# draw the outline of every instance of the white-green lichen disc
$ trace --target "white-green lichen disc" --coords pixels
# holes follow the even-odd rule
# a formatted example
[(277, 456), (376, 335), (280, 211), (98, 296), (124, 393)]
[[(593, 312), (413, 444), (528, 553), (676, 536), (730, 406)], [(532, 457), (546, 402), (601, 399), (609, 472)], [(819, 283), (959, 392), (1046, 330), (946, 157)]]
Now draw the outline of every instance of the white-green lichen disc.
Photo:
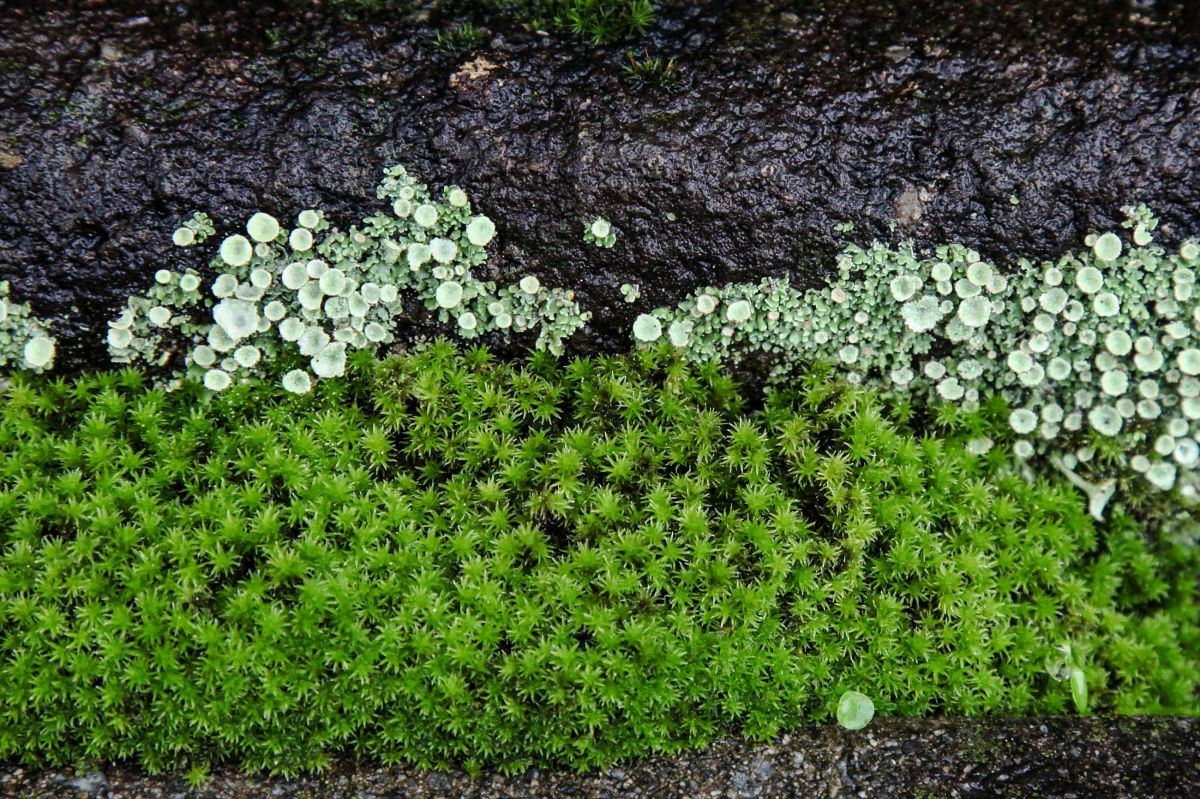
[(540, 280), (535, 276), (531, 275), (527, 275), (520, 280), (518, 285), (521, 291), (530, 295), (536, 294), (541, 288)]
[(1176, 481), (1177, 473), (1175, 465), (1170, 463), (1160, 461), (1152, 463), (1145, 473), (1146, 480), (1156, 488), (1162, 491), (1168, 491), (1173, 488)]
[(224, 299), (213, 308), (213, 318), (217, 325), (234, 341), (244, 338), (256, 332), (259, 323), (258, 308), (254, 305), (246, 301), (235, 299)]
[(108, 345), (112, 348), (118, 350), (127, 348), (131, 344), (133, 337), (132, 332), (126, 328), (110, 327), (107, 336)]
[(324, 307), (325, 315), (330, 319), (335, 320), (339, 320), (343, 319), (349, 315), (349, 309), (347, 299), (341, 296), (333, 296), (325, 300)]
[(465, 331), (472, 331), (476, 329), (477, 325), (477, 319), (474, 313), (467, 311), (460, 315), (457, 320), (458, 327)]
[(458, 254), (458, 249), (456, 244), (447, 238), (435, 237), (429, 242), (431, 255), (434, 260), (441, 264), (448, 264), (454, 261)]
[(363, 332), (368, 341), (375, 343), (383, 342), (387, 337), (387, 330), (381, 324), (374, 322), (370, 322), (365, 325)]
[(429, 261), (431, 257), (431, 252), (430, 247), (426, 244), (418, 242), (414, 242), (408, 246), (406, 257), (408, 263), (411, 269), (417, 269)]
[(633, 335), (638, 341), (645, 342), (652, 342), (658, 340), (662, 334), (662, 326), (660, 320), (653, 316), (648, 314), (641, 314), (636, 319), (633, 325)]
[(1092, 428), (1102, 435), (1109, 436), (1115, 436), (1121, 431), (1123, 424), (1123, 419), (1117, 410), (1111, 406), (1101, 405), (1091, 409), (1088, 414), (1088, 421)]
[(246, 228), (250, 238), (257, 242), (270, 242), (276, 239), (280, 232), (280, 226), (277, 220), (272, 216), (263, 212), (257, 212), (248, 220)]
[(1111, 232), (1106, 232), (1097, 238), (1093, 247), (1093, 251), (1098, 259), (1107, 262), (1115, 261), (1121, 254), (1122, 250), (1122, 243), (1120, 238), (1115, 234)]
[(611, 225), (605, 218), (598, 218), (590, 223), (590, 231), (593, 236), (598, 239), (604, 239), (611, 233)]
[(1127, 355), (1132, 351), (1133, 341), (1128, 333), (1122, 330), (1109, 331), (1105, 338), (1105, 347), (1113, 356), (1123, 356)]
[(173, 232), (172, 239), (173, 244), (178, 247), (186, 247), (192, 245), (195, 241), (195, 231), (187, 227), (179, 227)]
[(310, 362), (310, 366), (314, 374), (321, 378), (332, 378), (342, 376), (345, 370), (346, 356), (346, 345), (342, 342), (328, 343)]
[(839, 724), (847, 730), (858, 730), (864, 728), (872, 720), (874, 713), (874, 706), (872, 700), (862, 693), (855, 691), (846, 691), (841, 697), (837, 707), (836, 716)]
[(158, 327), (166, 326), (172, 317), (172, 313), (170, 309), (162, 306), (153, 306), (147, 310), (147, 317), (152, 324)]
[(231, 376), (225, 371), (218, 369), (213, 369), (205, 372), (203, 379), (203, 383), (205, 387), (212, 391), (221, 391), (229, 387), (232, 382)]
[(462, 299), (464, 291), (462, 285), (456, 281), (446, 281), (438, 286), (435, 292), (435, 299), (438, 306), (444, 309), (452, 309), (458, 306)]
[(185, 292), (191, 293), (197, 291), (200, 285), (200, 279), (198, 275), (188, 273), (190, 274), (184, 274), (180, 279), (180, 289)]
[(991, 312), (991, 301), (983, 296), (975, 296), (962, 301), (958, 309), (958, 317), (966, 327), (979, 328), (986, 326), (990, 318)]
[(281, 302), (277, 300), (273, 300), (264, 307), (264, 315), (270, 322), (277, 322), (282, 319), (287, 315), (287, 307)]
[(225, 238), (219, 248), (219, 256), (228, 266), (239, 267), (248, 264), (253, 256), (253, 247), (245, 237), (239, 234), (235, 234)]
[(486, 216), (481, 215), (473, 217), (466, 227), (466, 234), (469, 242), (476, 247), (485, 247), (494, 237), (496, 230), (495, 226), (491, 219)]
[(297, 298), (302, 308), (307, 311), (313, 312), (320, 309), (324, 301), (324, 297), (318, 282), (309, 282), (300, 287), (297, 293)]
[(303, 322), (295, 317), (289, 317), (280, 321), (279, 328), (280, 337), (289, 342), (294, 342), (298, 341), (305, 331), (305, 326)]
[(1076, 286), (1083, 292), (1089, 294), (1093, 294), (1099, 291), (1103, 285), (1103, 275), (1099, 270), (1091, 266), (1085, 266), (1078, 271), (1075, 278)]
[(312, 249), (313, 241), (313, 233), (308, 229), (303, 227), (299, 227), (292, 230), (288, 239), (291, 249), (298, 252), (306, 252)]
[(1192, 348), (1188, 348), (1178, 353), (1177, 358), (1177, 364), (1181, 372), (1186, 375), (1193, 376), (1200, 375), (1200, 349)]
[(717, 307), (718, 302), (716, 298), (708, 294), (700, 294), (696, 300), (696, 310), (702, 315), (707, 315), (712, 313)]
[(965, 389), (956, 377), (948, 377), (937, 384), (937, 394), (944, 400), (953, 402), (962, 399), (965, 393)]
[(896, 276), (890, 281), (889, 288), (890, 292), (894, 299), (900, 302), (904, 302), (912, 298), (922, 286), (922, 282), (920, 278), (914, 275), (905, 274)]
[(41, 369), (47, 367), (53, 360), (56, 348), (54, 339), (44, 335), (38, 335), (29, 339), (25, 344), (23, 350), (24, 361), (31, 369)]
[(672, 345), (678, 347), (686, 347), (690, 340), (694, 325), (691, 321), (685, 320), (677, 320), (672, 322), (668, 329), (668, 337)]
[(969, 453), (978, 456), (986, 455), (994, 446), (994, 442), (990, 437), (984, 436), (978, 438), (974, 438), (967, 441), (966, 448)]
[(261, 357), (261, 351), (256, 347), (252, 345), (243, 345), (235, 350), (234, 355), (235, 360), (242, 368), (250, 368), (256, 365), (259, 361)]
[(1052, 314), (1057, 314), (1063, 311), (1067, 304), (1069, 297), (1065, 290), (1060, 287), (1053, 287), (1041, 293), (1039, 297), (1039, 303), (1043, 310)]
[(282, 273), (282, 281), (285, 287), (293, 291), (297, 291), (310, 280), (308, 274), (306, 264), (299, 262), (294, 262), (286, 266)]
[(426, 228), (430, 228), (437, 224), (438, 218), (438, 212), (435, 206), (428, 204), (421, 204), (416, 207), (413, 212), (413, 220), (420, 226)]
[(264, 289), (269, 288), (273, 281), (271, 272), (266, 269), (260, 268), (256, 268), (250, 272), (250, 282), (254, 287)]
[(901, 315), (906, 326), (913, 332), (926, 332), (932, 330), (944, 316), (939, 300), (935, 295), (925, 294), (921, 298), (905, 303), (901, 308)]
[(205, 345), (198, 345), (191, 354), (191, 358), (192, 362), (199, 366), (207, 368), (213, 365), (216, 361), (216, 353), (212, 348)]
[(307, 209), (300, 212), (297, 218), (298, 224), (304, 228), (313, 229), (317, 227), (320, 223), (321, 216), (318, 210)]
[(320, 289), (323, 294), (330, 297), (339, 295), (346, 290), (347, 282), (345, 273), (337, 267), (328, 269), (320, 276), (318, 284)]
[(1116, 315), (1120, 310), (1120, 300), (1114, 293), (1107, 291), (1102, 291), (1093, 298), (1093, 310), (1099, 316), (1105, 318)]
[(1071, 363), (1064, 358), (1056, 356), (1049, 361), (1046, 368), (1047, 375), (1053, 380), (1058, 381), (1065, 380), (1071, 373)]
[(1177, 463), (1181, 466), (1189, 469), (1200, 463), (1200, 445), (1194, 439), (1183, 439), (1177, 444), (1172, 456)]
[(733, 323), (742, 323), (748, 321), (751, 317), (753, 313), (753, 309), (749, 301), (743, 299), (735, 301), (728, 306), (726, 313), (726, 320)]
[(1127, 391), (1129, 383), (1127, 374), (1123, 371), (1119, 370), (1113, 370), (1102, 373), (1100, 382), (1102, 391), (1106, 394), (1114, 397), (1122, 395)]
[(1015, 410), (1010, 413), (1009, 420), (1010, 427), (1019, 435), (1025, 435), (1031, 433), (1036, 427), (1038, 423), (1038, 416), (1032, 411), (1025, 408), (1021, 408)]
[(987, 286), (992, 277), (993, 272), (991, 266), (984, 262), (976, 262), (967, 267), (967, 279), (973, 284), (978, 287), (983, 288)]
[(282, 380), (282, 384), (286, 391), (296, 394), (308, 394), (312, 387), (312, 382), (310, 376), (306, 371), (299, 369), (293, 369), (285, 374)]

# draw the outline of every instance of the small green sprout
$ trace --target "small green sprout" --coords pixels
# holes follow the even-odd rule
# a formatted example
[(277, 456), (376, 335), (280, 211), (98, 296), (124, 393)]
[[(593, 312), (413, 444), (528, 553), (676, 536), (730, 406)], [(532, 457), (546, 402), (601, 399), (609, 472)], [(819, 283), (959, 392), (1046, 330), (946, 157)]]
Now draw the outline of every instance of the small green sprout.
[(634, 88), (652, 87), (666, 90), (676, 88), (679, 82), (679, 68), (675, 57), (651, 56), (648, 51), (643, 51), (641, 58), (636, 57), (633, 51), (626, 51), (627, 62), (623, 68), (623, 76), (627, 83)]
[(468, 21), (438, 32), (435, 36), (433, 43), (435, 48), (447, 52), (461, 53), (466, 52), (478, 46), (482, 42), (484, 33)]
[(640, 287), (636, 284), (623, 283), (620, 287), (620, 292), (623, 298), (626, 303), (635, 303), (640, 296)]

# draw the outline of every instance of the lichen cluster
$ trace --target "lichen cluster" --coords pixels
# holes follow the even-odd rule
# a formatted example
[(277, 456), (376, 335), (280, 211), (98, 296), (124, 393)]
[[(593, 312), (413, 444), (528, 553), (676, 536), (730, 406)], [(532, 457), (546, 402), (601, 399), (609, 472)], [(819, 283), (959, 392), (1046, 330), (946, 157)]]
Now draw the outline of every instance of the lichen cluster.
[(52, 368), (56, 350), (56, 339), (49, 334), (47, 325), (32, 315), (30, 305), (15, 302), (10, 297), (10, 287), (8, 281), (0, 281), (0, 368), (17, 368), (35, 372), (41, 372)]
[(1115, 231), (1087, 237), (1088, 249), (1040, 264), (1019, 259), (1014, 270), (1002, 270), (963, 245), (940, 245), (931, 257), (921, 257), (909, 245), (893, 249), (877, 242), (868, 248), (850, 246), (837, 257), (838, 277), (824, 288), (800, 292), (781, 279), (699, 290), (673, 309), (662, 308), (639, 317), (632, 328), (635, 340), (650, 343), (665, 335), (692, 360), (742, 360), (750, 351), (769, 355), (775, 377), (791, 376), (802, 363), (821, 359), (841, 364), (851, 381), (866, 381), (921, 398), (976, 406), (983, 397), (1000, 396), (1010, 405), (1015, 454), (1025, 460), (1042, 455), (1096, 497), (1111, 495), (1111, 484), (1087, 482), (1079, 473), (1108, 474), (1089, 467), (1100, 448), (1122, 453), (1124, 465), (1158, 491), (1177, 489), (1183, 500), (1195, 503), (1200, 495), (1200, 298), (1195, 285), (1200, 246), (1190, 240), (1172, 253), (1153, 243), (1154, 219), (1144, 207), (1127, 209), (1130, 246)]
[[(379, 351), (394, 341), (395, 326), (406, 296), (413, 296), (466, 339), (491, 331), (539, 331), (535, 347), (561, 354), (563, 341), (591, 317), (575, 303), (573, 291), (543, 287), (535, 275), (526, 275), (515, 285), (497, 289), (494, 282), (477, 280), (471, 270), (487, 261), (486, 247), (495, 236), (495, 225), (487, 216), (474, 214), (464, 190), (447, 186), (438, 199), (399, 166), (387, 169), (376, 194), (391, 207), (345, 232), (332, 228), (320, 210), (301, 211), (294, 227), (285, 228), (271, 215), (259, 211), (248, 220), (245, 233), (225, 237), (211, 266), (219, 274), (203, 291), (196, 275), (160, 271), (145, 297), (133, 297), (121, 315), (109, 324), (108, 345), (115, 362), (166, 364), (172, 355), (168, 343), (184, 341), (186, 374), (218, 392), (240, 380), (264, 376), (267, 365), (284, 355), (298, 354), (306, 360), (283, 376), (283, 385), (292, 392), (307, 393), (316, 379), (341, 376), (349, 352), (364, 349)], [(199, 214), (174, 234), (174, 243), (188, 247), (211, 228)], [(163, 336), (167, 328), (182, 335)]]

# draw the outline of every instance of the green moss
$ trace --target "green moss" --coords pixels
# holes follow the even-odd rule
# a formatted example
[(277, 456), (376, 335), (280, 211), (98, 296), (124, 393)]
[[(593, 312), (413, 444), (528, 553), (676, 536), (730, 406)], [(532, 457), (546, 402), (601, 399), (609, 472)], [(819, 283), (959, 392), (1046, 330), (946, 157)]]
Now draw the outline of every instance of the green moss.
[(913, 431), (910, 409), (812, 370), (753, 410), (715, 366), (689, 367), (661, 347), (629, 357), (559, 361), (541, 353), (521, 367), (441, 343), (383, 364), (361, 351), (349, 357), (345, 373), (294, 396), (272, 378), (209, 395), (192, 380), (164, 393), (135, 370), (54, 381), (15, 375), (0, 409), (0, 757), (60, 763), (132, 757), (152, 769), (228, 760), (281, 772), (321, 767), (340, 752), (386, 761), (516, 770), (547, 762), (584, 767), (694, 745), (737, 731), (761, 739), (812, 719), (830, 719), (847, 689), (870, 696), (879, 715), (1059, 713), (1072, 708), (1070, 685), (1051, 679), (1046, 663), (1064, 641), (1087, 676), (1088, 706), (1098, 712), (1196, 712), (1200, 651), (1195, 533), (1149, 538), (1120, 511), (1099, 526), (1067, 483), (1026, 479), (1000, 446), (972, 455), (968, 441), (1011, 441), (1002, 401), (968, 414), (952, 403), (937, 411), (937, 436)]
[(480, 7), (493, 13), (500, 13), (526, 20), (536, 27), (554, 28), (568, 32), (597, 44), (606, 44), (639, 36), (644, 33), (654, 19), (655, 5), (651, 0), (474, 0)]

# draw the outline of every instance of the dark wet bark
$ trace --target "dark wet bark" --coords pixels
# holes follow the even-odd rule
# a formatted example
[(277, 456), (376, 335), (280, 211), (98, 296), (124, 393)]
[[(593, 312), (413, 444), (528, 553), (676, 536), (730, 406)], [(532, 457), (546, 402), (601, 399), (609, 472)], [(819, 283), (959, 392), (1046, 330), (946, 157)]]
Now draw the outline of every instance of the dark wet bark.
[[(684, 2), (665, 15), (641, 47), (679, 61), (677, 90), (633, 89), (622, 80), (623, 48), (599, 49), (493, 22), (481, 48), (463, 55), (433, 49), (439, 13), (362, 21), (339, 19), (306, 2), (274, 9), (248, 3), (9, 3), (0, 8), (0, 275), (58, 324), (67, 363), (102, 363), (103, 322), (161, 266), (199, 265), (204, 253), (170, 248), (170, 232), (191, 210), (206, 209), (229, 232), (257, 208), (287, 217), (303, 206), (325, 206), (344, 225), (375, 209), (373, 190), (384, 164), (403, 161), (432, 182), (460, 183), (500, 227), (495, 277), (538, 274), (544, 283), (574, 288), (596, 318), (575, 340), (579, 352), (624, 348), (633, 315), (704, 285), (787, 274), (806, 286), (820, 281), (841, 241), (910, 237), (923, 245), (958, 239), (993, 257), (1050, 256), (1077, 244), (1088, 228), (1115, 224), (1122, 204), (1143, 200), (1161, 213), (1167, 240), (1200, 231), (1200, 63), (1195, 6), (1147, 2), (878, 2), (823, 0)], [(583, 220), (600, 212), (611, 218), (621, 238), (609, 251), (582, 242)], [(624, 304), (617, 288), (626, 281), (643, 286), (638, 305)], [(833, 231), (842, 220), (856, 224), (849, 238)]]
[(253, 797), (344, 799), (523, 799), (614, 799), (634, 796), (649, 799), (847, 797), (939, 799), (943, 797), (1076, 797), (1126, 797), (1178, 799), (1200, 795), (1200, 725), (1193, 719), (1057, 719), (1013, 721), (878, 719), (864, 730), (852, 733), (830, 725), (803, 729), (769, 746), (726, 740), (695, 752), (667, 758), (652, 758), (589, 775), (535, 770), (514, 777), (484, 776), (472, 781), (460, 773), (425, 772), (402, 767), (382, 768), (342, 761), (321, 777), (274, 779), (217, 768), (205, 788), (190, 791), (180, 775), (150, 776), (130, 767), (107, 767), (86, 772), (26, 769), (0, 765), (0, 794), (36, 799), (85, 797), (172, 797), (192, 799), (249, 799)]

